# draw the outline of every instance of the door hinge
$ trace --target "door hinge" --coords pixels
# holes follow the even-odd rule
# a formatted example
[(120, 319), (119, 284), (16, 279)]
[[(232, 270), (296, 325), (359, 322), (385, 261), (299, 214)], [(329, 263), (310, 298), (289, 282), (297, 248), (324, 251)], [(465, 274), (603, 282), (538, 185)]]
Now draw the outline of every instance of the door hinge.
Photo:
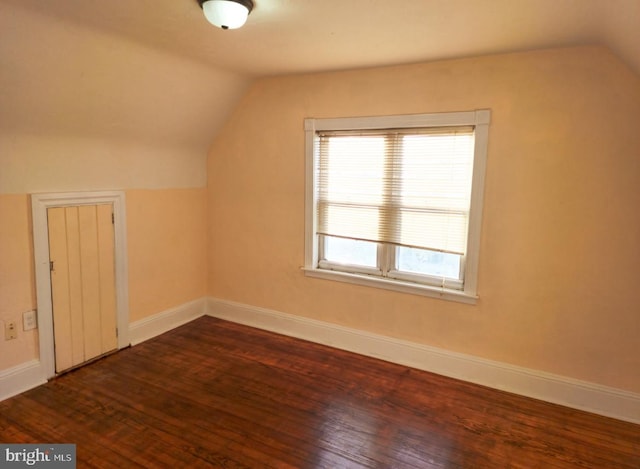
[(119, 334), (119, 332), (118, 327), (117, 329), (116, 327), (115, 334), (117, 338)]
[(115, 224), (115, 217), (113, 211), (112, 213), (112, 217), (111, 215), (112, 223), (113, 224)]
[(50, 261), (50, 271), (53, 272), (54, 270), (54, 261)]

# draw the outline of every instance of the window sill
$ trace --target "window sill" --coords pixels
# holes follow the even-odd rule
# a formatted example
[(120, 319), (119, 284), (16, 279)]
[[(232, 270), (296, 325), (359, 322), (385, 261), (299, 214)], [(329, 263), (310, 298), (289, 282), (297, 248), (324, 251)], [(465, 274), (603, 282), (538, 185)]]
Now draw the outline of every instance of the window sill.
[(344, 282), (359, 285), (385, 289), (405, 293), (424, 296), (469, 304), (476, 304), (478, 296), (469, 294), (462, 291), (448, 289), (393, 279), (375, 277), (364, 274), (349, 273), (331, 270), (307, 268), (302, 268), (306, 276), (328, 280)]

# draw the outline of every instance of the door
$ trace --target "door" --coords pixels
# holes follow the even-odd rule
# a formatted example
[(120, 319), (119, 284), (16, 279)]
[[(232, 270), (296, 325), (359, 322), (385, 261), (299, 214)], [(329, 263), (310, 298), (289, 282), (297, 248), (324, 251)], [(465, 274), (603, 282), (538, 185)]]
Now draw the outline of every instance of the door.
[(47, 208), (47, 221), (49, 237), (50, 268), (55, 357), (55, 372), (59, 373), (104, 354), (117, 349), (117, 321), (115, 279), (115, 259), (113, 217), (113, 204), (99, 204)]

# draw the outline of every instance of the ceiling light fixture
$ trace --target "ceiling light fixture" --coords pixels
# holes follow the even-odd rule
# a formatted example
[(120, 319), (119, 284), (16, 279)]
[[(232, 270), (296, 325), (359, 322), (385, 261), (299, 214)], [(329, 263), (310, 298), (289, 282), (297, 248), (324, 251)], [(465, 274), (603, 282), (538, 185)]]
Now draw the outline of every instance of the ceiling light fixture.
[(253, 0), (198, 0), (206, 18), (211, 24), (223, 29), (237, 29), (244, 25), (250, 12), (254, 8)]

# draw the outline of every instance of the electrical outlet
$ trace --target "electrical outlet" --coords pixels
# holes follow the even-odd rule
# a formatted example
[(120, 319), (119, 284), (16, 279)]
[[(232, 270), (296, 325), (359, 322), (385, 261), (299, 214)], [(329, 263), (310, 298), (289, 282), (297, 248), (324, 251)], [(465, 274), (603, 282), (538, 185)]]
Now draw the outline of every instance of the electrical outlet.
[(37, 326), (37, 320), (36, 311), (34, 310), (23, 313), (23, 329), (24, 331), (28, 331), (36, 328)]
[(17, 337), (17, 329), (16, 322), (14, 321), (7, 321), (9, 322), (5, 322), (5, 340), (9, 340), (18, 338)]

